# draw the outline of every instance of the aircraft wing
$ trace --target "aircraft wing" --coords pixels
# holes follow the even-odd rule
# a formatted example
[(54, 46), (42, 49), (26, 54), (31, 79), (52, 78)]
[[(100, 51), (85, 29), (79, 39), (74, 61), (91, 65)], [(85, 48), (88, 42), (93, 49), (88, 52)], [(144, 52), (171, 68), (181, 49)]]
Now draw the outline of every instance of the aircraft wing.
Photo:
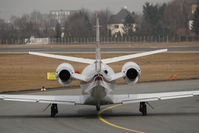
[(159, 53), (166, 52), (167, 52), (167, 49), (159, 49), (161, 50), (157, 50), (146, 52), (134, 54), (122, 56), (111, 58), (103, 59), (102, 62), (106, 64), (111, 63), (117, 62), (121, 61), (135, 58), (145, 56)]
[(56, 95), (58, 96), (52, 95), (54, 96), (50, 95), (5, 95), (1, 94), (0, 96), (0, 100), (15, 101), (29, 102), (42, 103), (47, 103), (64, 104), (74, 105), (79, 104), (83, 104), (84, 100), (84, 96), (72, 96), (64, 95), (66, 96)]
[(59, 55), (49, 54), (37, 52), (29, 52), (29, 54), (34, 55), (40, 56), (53, 58), (58, 59), (60, 59), (70, 61), (76, 62), (89, 64), (93, 64), (95, 61), (96, 60), (90, 59), (82, 58), (67, 56), (63, 56)]
[(180, 98), (191, 97), (199, 95), (199, 91), (183, 91), (181, 92), (171, 92), (155, 93), (138, 94), (132, 94), (116, 95), (112, 95), (112, 97), (113, 103), (118, 104), (124, 104), (133, 103), (146, 102), (162, 100), (175, 99)]

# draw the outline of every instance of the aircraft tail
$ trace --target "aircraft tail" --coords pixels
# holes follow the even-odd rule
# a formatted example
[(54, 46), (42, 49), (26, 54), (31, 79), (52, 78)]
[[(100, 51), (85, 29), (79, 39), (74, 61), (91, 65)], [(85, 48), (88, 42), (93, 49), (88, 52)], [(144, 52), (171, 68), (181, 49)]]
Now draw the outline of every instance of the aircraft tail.
[(100, 39), (100, 33), (99, 29), (100, 25), (99, 27), (99, 20), (97, 12), (96, 14), (96, 71), (99, 73), (101, 70), (101, 54)]

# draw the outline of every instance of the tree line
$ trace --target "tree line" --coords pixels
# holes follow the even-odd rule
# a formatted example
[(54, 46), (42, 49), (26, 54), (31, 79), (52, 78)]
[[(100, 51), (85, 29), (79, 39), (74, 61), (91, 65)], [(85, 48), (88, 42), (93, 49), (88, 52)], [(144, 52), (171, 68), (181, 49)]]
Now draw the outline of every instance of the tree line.
[[(134, 12), (127, 11), (131, 14), (126, 17), (123, 23), (124, 25), (125, 37), (134, 36), (195, 36), (199, 35), (199, 2), (198, 0), (197, 7), (193, 15), (192, 12), (192, 6), (189, 0), (173, 0), (172, 2), (161, 4), (154, 4), (147, 2), (143, 5), (143, 10), (142, 14), (137, 14)], [(24, 15), (20, 17), (15, 16), (10, 18), (9, 22), (6, 22), (2, 19), (0, 19), (0, 40), (18, 40), (28, 38), (32, 36), (38, 37), (59, 38), (84, 37), (94, 37), (95, 33), (96, 13), (89, 11), (85, 9), (81, 9), (81, 10), (71, 15), (67, 18), (63, 24), (60, 24), (58, 21), (47, 14), (42, 14), (38, 11), (33, 11), (32, 13)], [(109, 9), (99, 11), (99, 18), (101, 27), (100, 32), (102, 37), (104, 36), (109, 37), (111, 36), (110, 31), (107, 26), (110, 22), (113, 14)], [(132, 23), (136, 23), (136, 31), (132, 31)], [(193, 25), (190, 31), (189, 21), (193, 19)]]

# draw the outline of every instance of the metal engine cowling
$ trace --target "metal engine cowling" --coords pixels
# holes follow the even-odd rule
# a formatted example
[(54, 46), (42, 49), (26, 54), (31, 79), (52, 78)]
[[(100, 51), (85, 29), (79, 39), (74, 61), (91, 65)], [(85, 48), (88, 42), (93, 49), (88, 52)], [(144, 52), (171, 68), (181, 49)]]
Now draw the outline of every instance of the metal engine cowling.
[(135, 64), (137, 63), (132, 62), (128, 62), (124, 64), (122, 68), (122, 71), (125, 75), (124, 80), (128, 83), (133, 83), (133, 84), (137, 83), (140, 77), (141, 73), (141, 71), (139, 65)]
[(72, 75), (75, 73), (74, 69), (72, 65), (67, 63), (63, 63), (59, 65), (56, 69), (56, 77), (58, 81), (61, 85), (65, 85), (64, 86), (69, 84), (71, 83), (73, 79)]

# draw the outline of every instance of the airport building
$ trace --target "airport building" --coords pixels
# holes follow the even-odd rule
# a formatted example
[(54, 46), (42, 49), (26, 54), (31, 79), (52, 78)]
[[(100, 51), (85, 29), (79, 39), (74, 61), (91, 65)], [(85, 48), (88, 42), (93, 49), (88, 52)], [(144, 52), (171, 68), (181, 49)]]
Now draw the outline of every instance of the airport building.
[(188, 17), (189, 21), (188, 22), (188, 26), (189, 30), (192, 30), (193, 20), (193, 16), (196, 10), (198, 5), (197, 5), (199, 1), (199, 0), (192, 0), (188, 1), (188, 3), (185, 3), (189, 5), (188, 8), (189, 6), (189, 13)]
[(73, 14), (79, 11), (75, 10), (51, 10), (49, 14), (51, 19), (56, 20), (58, 22), (60, 22), (58, 23), (62, 25), (60, 26), (64, 26), (64, 24), (68, 17)]
[[(109, 23), (107, 27), (108, 31), (109, 30), (111, 34), (111, 36), (113, 36), (117, 37), (119, 33), (122, 36), (127, 33), (126, 32), (124, 29), (125, 28), (124, 25), (125, 20), (128, 15), (131, 15), (133, 18), (133, 16), (127, 9), (127, 7), (122, 8), (117, 14), (111, 16)], [(132, 31), (135, 32), (136, 32), (136, 24), (134, 23), (132, 23)]]

